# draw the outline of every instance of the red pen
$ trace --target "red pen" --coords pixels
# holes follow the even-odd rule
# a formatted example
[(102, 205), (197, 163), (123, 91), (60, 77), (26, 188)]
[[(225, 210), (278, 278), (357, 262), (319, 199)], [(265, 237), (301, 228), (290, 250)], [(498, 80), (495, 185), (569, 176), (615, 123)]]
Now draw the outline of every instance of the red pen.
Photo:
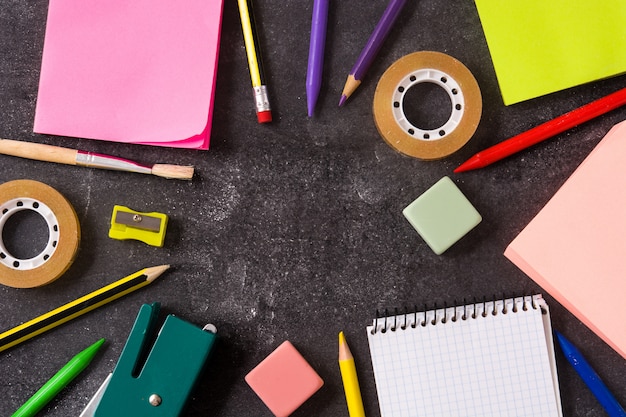
[(477, 153), (455, 169), (453, 173), (457, 173), (482, 168), (567, 130), (626, 104), (626, 87), (620, 90), (542, 124)]

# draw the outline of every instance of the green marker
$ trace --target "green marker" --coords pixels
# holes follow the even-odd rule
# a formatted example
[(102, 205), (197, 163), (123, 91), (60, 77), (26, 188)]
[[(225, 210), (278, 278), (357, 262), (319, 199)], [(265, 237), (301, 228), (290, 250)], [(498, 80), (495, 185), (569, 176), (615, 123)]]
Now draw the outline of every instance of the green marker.
[(49, 380), (24, 404), (11, 416), (13, 417), (33, 417), (67, 385), (87, 367), (105, 341), (105, 339), (101, 339), (75, 356)]

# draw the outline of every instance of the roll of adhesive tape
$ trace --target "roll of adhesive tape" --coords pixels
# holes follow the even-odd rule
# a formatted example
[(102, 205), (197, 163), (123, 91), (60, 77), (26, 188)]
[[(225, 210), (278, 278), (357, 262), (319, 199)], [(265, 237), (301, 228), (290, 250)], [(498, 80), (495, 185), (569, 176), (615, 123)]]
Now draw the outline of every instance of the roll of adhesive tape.
[[(80, 239), (80, 226), (76, 213), (68, 201), (58, 192), (53, 188), (40, 182), (29, 180), (15, 180), (0, 185), (0, 283), (9, 286), (19, 288), (30, 288), (45, 285), (60, 277), (71, 265), (77, 253)], [(18, 259), (8, 252), (4, 241), (3, 232), (8, 219), (14, 214), (23, 210), (31, 210), (39, 214), (46, 222), (48, 229), (48, 241), (44, 250), (39, 254), (29, 259)]]
[[(482, 111), (482, 102), (480, 90), (477, 82), (469, 70), (459, 61), (443, 53), (426, 51), (409, 54), (398, 60), (388, 68), (379, 81), (375, 94), (373, 107), (375, 122), (380, 134), (388, 144), (401, 153), (424, 160), (432, 160), (446, 157), (461, 148), (473, 135), (479, 123)], [(443, 88), (447, 93), (452, 104), (449, 119), (439, 128), (428, 130), (413, 125), (407, 118), (403, 108), (406, 94), (412, 86), (425, 82), (431, 82)]]

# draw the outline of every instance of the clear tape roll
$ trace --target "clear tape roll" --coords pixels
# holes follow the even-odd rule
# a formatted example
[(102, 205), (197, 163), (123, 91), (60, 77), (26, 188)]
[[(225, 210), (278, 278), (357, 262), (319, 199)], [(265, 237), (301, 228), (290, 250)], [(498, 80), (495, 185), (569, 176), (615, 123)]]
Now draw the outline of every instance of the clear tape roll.
[[(468, 69), (461, 62), (450, 56), (442, 53), (429, 51), (421, 51), (404, 56), (389, 67), (382, 76), (377, 86), (374, 98), (373, 109), (376, 126), (383, 139), (393, 148), (406, 155), (425, 160), (433, 160), (445, 157), (455, 152), (468, 142), (478, 127), (482, 111), (482, 99), (478, 83)], [(450, 116), (443, 125), (434, 129), (424, 129), (414, 125), (404, 113), (404, 100), (411, 87), (424, 82), (431, 82), (444, 89), (450, 98), (451, 106)]]
[[(78, 250), (80, 238), (80, 225), (74, 209), (68, 201), (57, 191), (53, 188), (40, 182), (29, 180), (15, 180), (0, 185), (0, 283), (9, 286), (17, 288), (30, 288), (45, 285), (57, 279), (70, 267), (74, 260)], [(25, 210), (31, 210), (39, 214), (46, 223), (48, 231), (48, 240), (43, 251), (30, 259), (21, 259), (16, 257), (7, 250), (4, 240), (4, 228), (8, 220), (16, 213)]]

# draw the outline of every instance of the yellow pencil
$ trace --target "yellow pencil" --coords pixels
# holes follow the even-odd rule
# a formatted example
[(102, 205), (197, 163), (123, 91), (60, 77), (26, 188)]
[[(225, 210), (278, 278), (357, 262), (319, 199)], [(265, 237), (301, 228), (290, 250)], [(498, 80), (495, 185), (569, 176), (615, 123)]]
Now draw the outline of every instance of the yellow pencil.
[(343, 382), (347, 405), (350, 417), (363, 417), (365, 416), (363, 404), (358, 381), (354, 359), (348, 346), (343, 331), (339, 333), (339, 364)]
[(257, 116), (259, 123), (266, 123), (272, 120), (271, 109), (265, 81), (260, 49), (252, 6), (251, 0), (238, 0), (238, 4), (249, 68), (252, 84), (256, 107)]
[(164, 272), (169, 269), (169, 265), (162, 265), (141, 270), (58, 308), (5, 332), (0, 335), (0, 352), (10, 348), (18, 344), (75, 318), (151, 283)]

